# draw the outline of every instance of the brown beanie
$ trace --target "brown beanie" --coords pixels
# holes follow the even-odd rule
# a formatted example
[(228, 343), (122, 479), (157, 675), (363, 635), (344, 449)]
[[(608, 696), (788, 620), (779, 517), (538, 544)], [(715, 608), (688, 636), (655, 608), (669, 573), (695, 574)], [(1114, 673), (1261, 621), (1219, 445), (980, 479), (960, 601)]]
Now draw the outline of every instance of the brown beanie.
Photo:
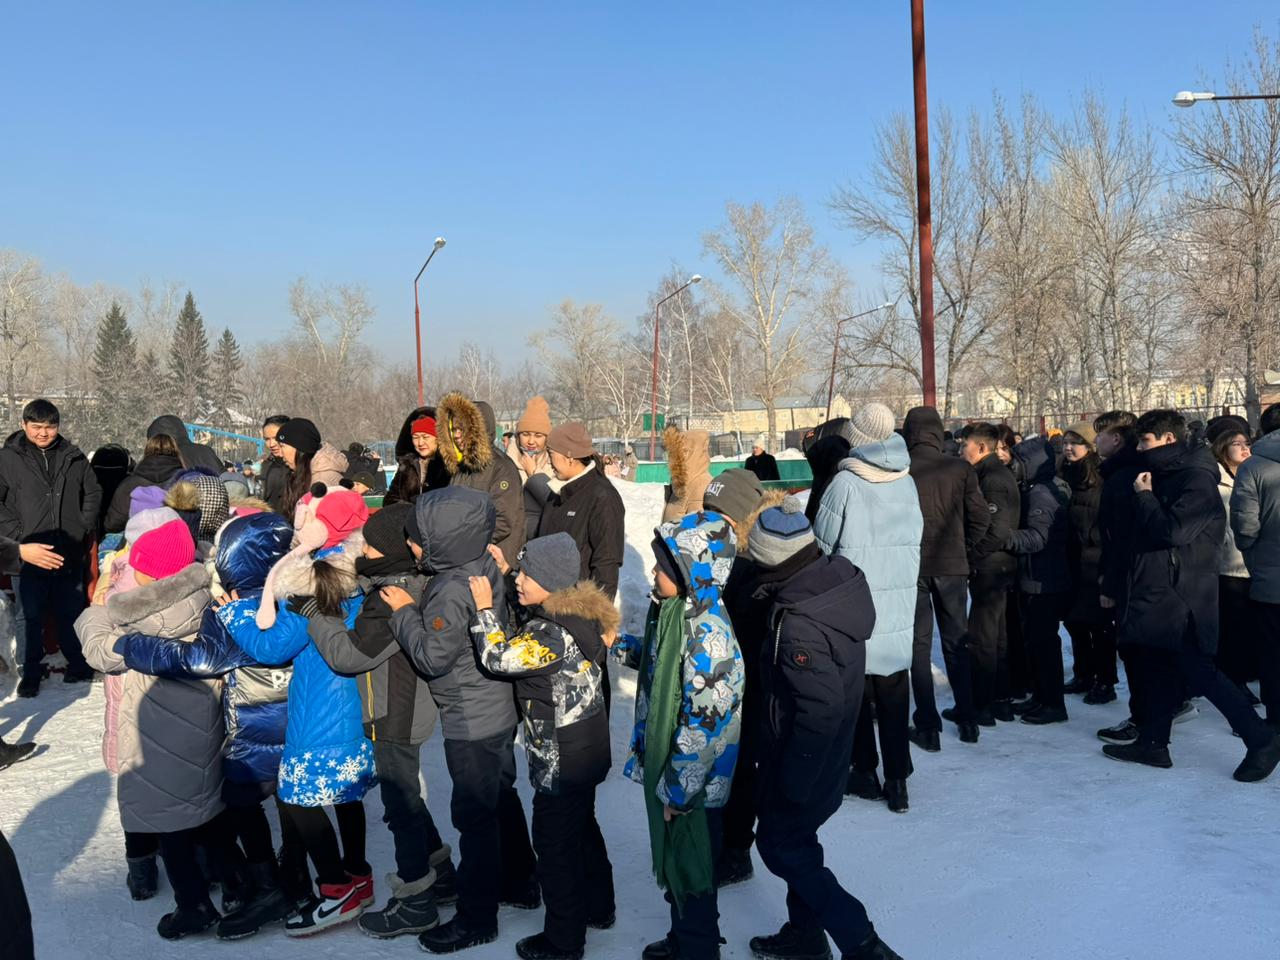
[(517, 432), (541, 433), (548, 436), (552, 430), (549, 406), (548, 402), (541, 396), (535, 396), (529, 400), (524, 411), (517, 423)]
[(1066, 432), (1075, 434), (1092, 446), (1096, 443), (1097, 434), (1092, 424), (1086, 421), (1081, 421), (1066, 428)]
[(572, 421), (555, 427), (548, 436), (547, 449), (565, 456), (578, 459), (590, 458), (594, 453), (591, 437), (584, 424)]

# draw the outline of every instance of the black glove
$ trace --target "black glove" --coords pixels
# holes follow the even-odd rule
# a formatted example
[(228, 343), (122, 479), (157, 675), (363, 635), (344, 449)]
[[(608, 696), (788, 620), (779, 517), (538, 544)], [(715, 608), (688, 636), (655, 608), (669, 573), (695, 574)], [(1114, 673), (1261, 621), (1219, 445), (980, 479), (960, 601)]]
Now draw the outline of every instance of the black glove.
[(287, 609), (291, 612), (308, 619), (321, 614), (319, 606), (314, 597), (291, 597), (287, 604)]

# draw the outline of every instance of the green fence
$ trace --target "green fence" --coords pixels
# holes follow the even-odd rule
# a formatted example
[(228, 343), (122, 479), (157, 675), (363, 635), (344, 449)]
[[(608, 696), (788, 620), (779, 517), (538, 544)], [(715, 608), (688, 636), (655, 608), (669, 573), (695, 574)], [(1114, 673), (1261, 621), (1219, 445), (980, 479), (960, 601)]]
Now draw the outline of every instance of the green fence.
[[(767, 482), (766, 486), (787, 489), (810, 486), (812, 482), (811, 468), (806, 460), (781, 460), (777, 461), (780, 480)], [(640, 462), (636, 468), (635, 481), (639, 483), (670, 483), (670, 476), (668, 465), (664, 462)], [(714, 476), (726, 470), (744, 467), (744, 461), (715, 461), (710, 464), (710, 472)]]

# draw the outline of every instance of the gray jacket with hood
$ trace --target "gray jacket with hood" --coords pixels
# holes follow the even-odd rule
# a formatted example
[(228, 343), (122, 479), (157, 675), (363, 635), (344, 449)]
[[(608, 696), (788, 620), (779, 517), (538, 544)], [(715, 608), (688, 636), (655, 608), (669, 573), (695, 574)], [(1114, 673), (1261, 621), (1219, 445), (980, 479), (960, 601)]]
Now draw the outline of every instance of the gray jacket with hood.
[(1252, 454), (1237, 470), (1230, 501), (1229, 519), (1236, 545), (1242, 554), (1251, 580), (1250, 597), (1258, 602), (1280, 604), (1280, 431), (1273, 431), (1257, 441), (1252, 448)]

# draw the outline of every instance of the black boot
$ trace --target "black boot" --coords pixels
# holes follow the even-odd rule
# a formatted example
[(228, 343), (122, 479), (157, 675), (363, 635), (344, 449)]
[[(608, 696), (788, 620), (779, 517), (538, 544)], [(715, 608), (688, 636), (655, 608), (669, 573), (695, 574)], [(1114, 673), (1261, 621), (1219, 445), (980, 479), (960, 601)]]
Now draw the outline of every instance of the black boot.
[(563, 950), (557, 947), (549, 941), (545, 934), (540, 933), (520, 940), (515, 947), (517, 955), (523, 960), (581, 960), (585, 951), (580, 948), (576, 950)]
[(1162, 769), (1167, 769), (1173, 766), (1167, 747), (1145, 742), (1140, 739), (1128, 744), (1108, 744), (1102, 748), (1103, 754), (1114, 760), (1141, 764)]
[(128, 866), (127, 885), (133, 900), (138, 901), (145, 901), (155, 896), (158, 888), (158, 872), (155, 854), (148, 856), (133, 858), (128, 858)]
[(429, 860), (429, 864), (436, 874), (436, 879), (432, 886), (432, 891), (435, 901), (439, 905), (455, 904), (458, 898), (456, 869), (451, 859), (451, 849), (449, 845), (445, 844), (431, 854)]
[(32, 742), (9, 744), (0, 739), (0, 771), (16, 763), (29, 758), (36, 748), (36, 744)]
[(787, 921), (776, 935), (751, 938), (749, 945), (752, 954), (760, 960), (830, 960), (831, 954), (825, 931), (821, 928), (814, 930), (800, 931)]
[(725, 846), (715, 866), (715, 880), (717, 888), (725, 887), (750, 880), (753, 876), (753, 866), (749, 849), (742, 849)]
[(904, 960), (901, 956), (886, 945), (873, 930), (866, 940), (859, 945), (855, 953), (844, 956), (841, 960)]
[(280, 885), (277, 866), (274, 862), (262, 863), (249, 863), (245, 865), (246, 883), (243, 892), (243, 906), (239, 910), (227, 915), (220, 921), (216, 934), (219, 940), (236, 940), (255, 935), (263, 926), (283, 921), (294, 911), (296, 904), (284, 891)]
[(1234, 779), (1241, 782), (1258, 782), (1266, 779), (1280, 763), (1280, 734), (1276, 734), (1268, 745), (1258, 748), (1247, 749), (1245, 758), (1233, 773)]
[(856, 796), (863, 799), (877, 801), (882, 798), (883, 792), (877, 772), (873, 770), (864, 772), (853, 768), (849, 774), (846, 786), (845, 794), (849, 796)]
[(542, 902), (540, 888), (535, 877), (531, 876), (523, 885), (503, 891), (500, 896), (499, 901), (502, 905), (515, 907), (519, 909), (534, 910), (541, 906)]
[(886, 779), (884, 787), (884, 798), (889, 810), (896, 813), (906, 813), (909, 808), (909, 801), (906, 779)]
[(1093, 687), (1083, 698), (1083, 703), (1091, 705), (1099, 705), (1112, 702), (1117, 699), (1113, 684), (1105, 683), (1098, 681)]
[(1016, 718), (1010, 701), (1006, 700), (999, 700), (993, 702), (990, 708), (990, 713), (994, 720), (1005, 722), (1011, 722)]
[(218, 922), (220, 918), (211, 901), (207, 899), (193, 908), (179, 908), (161, 918), (157, 926), (157, 933), (165, 940), (175, 940), (202, 932)]
[(682, 955), (676, 941), (669, 935), (661, 940), (650, 943), (643, 948), (642, 955), (642, 960), (680, 960)]
[(913, 726), (908, 731), (908, 738), (914, 744), (927, 752), (940, 752), (940, 730), (921, 730)]
[(1011, 701), (1010, 708), (1015, 715), (1020, 716), (1040, 708), (1040, 701), (1033, 696), (1029, 696), (1020, 700)]
[(426, 952), (437, 954), (451, 953), (488, 943), (497, 939), (498, 933), (496, 922), (491, 926), (483, 927), (471, 927), (455, 915), (448, 921), (419, 935), (420, 948)]
[(388, 876), (388, 882), (393, 894), (383, 910), (366, 912), (359, 918), (358, 925), (362, 932), (377, 939), (389, 939), (406, 934), (420, 934), (438, 926), (439, 915), (432, 888), (437, 875), (431, 870), (427, 875), (416, 881), (406, 884), (396, 875)]
[(1091, 678), (1074, 677), (1071, 681), (1065, 684), (1063, 690), (1064, 694), (1084, 694), (1089, 692), (1095, 683)]
[(979, 739), (979, 728), (977, 723), (973, 721), (965, 721), (957, 724), (959, 739), (965, 743), (977, 743)]
[(1045, 725), (1065, 722), (1069, 719), (1065, 708), (1051, 707), (1041, 704), (1038, 708), (1024, 713), (1021, 717), (1021, 723), (1035, 725)]

